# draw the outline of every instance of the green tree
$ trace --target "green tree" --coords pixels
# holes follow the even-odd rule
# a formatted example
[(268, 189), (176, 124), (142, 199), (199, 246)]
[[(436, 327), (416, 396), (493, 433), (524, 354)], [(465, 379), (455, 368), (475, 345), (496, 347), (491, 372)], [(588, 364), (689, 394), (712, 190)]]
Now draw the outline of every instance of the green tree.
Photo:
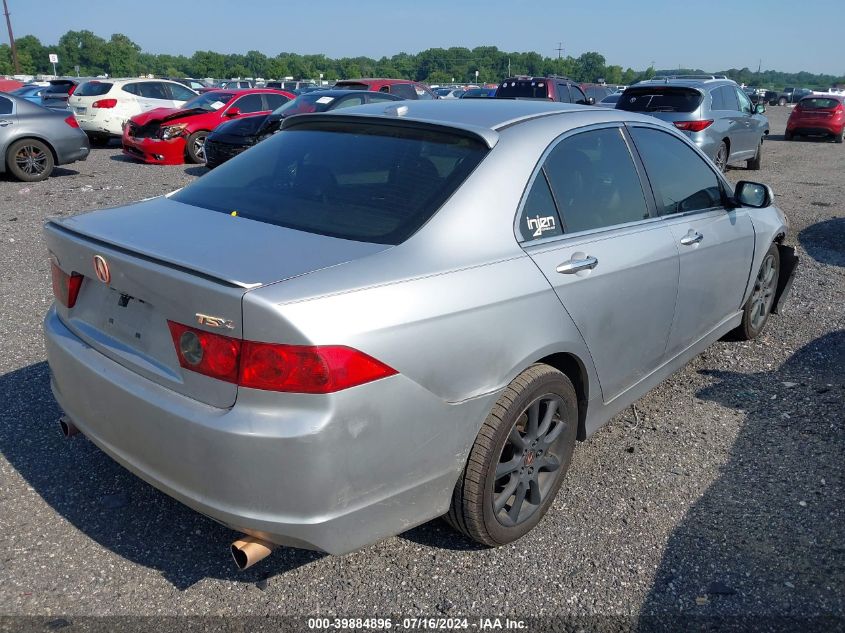
[(129, 77), (136, 76), (140, 73), (139, 57), (141, 48), (126, 36), (122, 34), (113, 34), (106, 45), (108, 74), (113, 77)]

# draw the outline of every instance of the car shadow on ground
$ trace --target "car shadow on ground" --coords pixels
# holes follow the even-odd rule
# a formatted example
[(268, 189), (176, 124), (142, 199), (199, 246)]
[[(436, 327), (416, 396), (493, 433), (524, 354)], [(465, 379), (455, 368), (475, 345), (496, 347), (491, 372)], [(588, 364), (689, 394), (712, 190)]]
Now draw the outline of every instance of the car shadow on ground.
[[(798, 233), (798, 241), (809, 256), (823, 264), (845, 267), (845, 217), (837, 217), (811, 225)], [(814, 204), (829, 204), (825, 203), (812, 203)]]
[(180, 504), (128, 472), (81, 435), (65, 440), (59, 432), (57, 422), (61, 412), (50, 391), (48, 363), (41, 362), (0, 376), (0, 452), (34, 491), (71, 525), (103, 547), (131, 561), (159, 571), (175, 587), (182, 590), (205, 578), (216, 578), (239, 582), (254, 582), (298, 568), (322, 557), (321, 553), (280, 547), (268, 559), (243, 572), (238, 572), (229, 553), (229, 544), (239, 535)]
[(211, 171), (203, 165), (192, 165), (187, 167), (184, 170), (187, 175), (199, 177), (205, 175)]
[[(690, 509), (669, 538), (653, 584), (640, 610), (639, 631), (715, 630), (835, 630), (826, 621), (806, 619), (815, 616), (842, 616), (845, 579), (845, 514), (842, 503), (845, 474), (841, 463), (845, 447), (842, 412), (845, 399), (845, 329), (818, 338), (798, 350), (779, 368), (750, 375), (724, 371), (708, 371), (714, 382), (697, 393), (698, 397), (744, 413), (745, 419), (719, 477)], [(818, 416), (804, 417), (804, 403), (812, 401)], [(773, 613), (771, 605), (777, 605), (786, 611)]]
[(459, 533), (441, 519), (435, 519), (403, 533), (399, 535), (399, 538), (422, 545), (434, 548), (459, 551), (478, 551), (491, 549)]
[[(78, 176), (80, 172), (64, 167), (55, 167), (50, 175), (47, 179), (61, 178), (69, 176)], [(17, 179), (8, 172), (4, 172), (0, 178), (0, 181), (11, 182), (19, 185), (23, 187), (34, 185), (36, 185), (44, 181), (32, 182), (28, 182)]]

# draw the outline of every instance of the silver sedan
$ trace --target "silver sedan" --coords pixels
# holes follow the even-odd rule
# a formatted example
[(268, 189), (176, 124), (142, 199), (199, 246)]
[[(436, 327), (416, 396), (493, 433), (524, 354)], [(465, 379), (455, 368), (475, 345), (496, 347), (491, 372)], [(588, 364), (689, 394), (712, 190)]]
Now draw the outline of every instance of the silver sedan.
[(34, 182), (48, 178), (56, 166), (87, 159), (90, 147), (87, 137), (80, 129), (74, 115), (66, 110), (54, 110), (32, 103), (25, 98), (7, 94), (0, 94), (0, 155), (5, 159), (0, 162), (0, 172), (6, 172), (21, 181)]
[(238, 566), (248, 566), (281, 544), (343, 554), (440, 516), (474, 540), (493, 547), (522, 537), (541, 520), (564, 481), (574, 446), (723, 335), (753, 339), (784, 301), (798, 260), (785, 242), (788, 223), (764, 184), (745, 182), (732, 189), (710, 160), (678, 131), (654, 118), (617, 110), (509, 100), (459, 100), (383, 104), (287, 119), (281, 132), (172, 195), (47, 223), (56, 301), (44, 320), (53, 392), (66, 414), (61, 421), (66, 436), (81, 432), (128, 469), (181, 502), (245, 534), (231, 545)]

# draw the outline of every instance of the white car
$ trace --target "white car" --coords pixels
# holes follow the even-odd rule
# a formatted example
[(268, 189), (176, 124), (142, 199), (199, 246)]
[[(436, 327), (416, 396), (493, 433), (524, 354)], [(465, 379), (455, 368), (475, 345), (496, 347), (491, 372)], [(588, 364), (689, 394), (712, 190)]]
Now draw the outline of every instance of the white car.
[(80, 126), (88, 135), (94, 145), (106, 144), (111, 137), (122, 137), (123, 126), (130, 118), (143, 112), (162, 107), (172, 108), (181, 106), (186, 101), (196, 96), (196, 92), (177, 82), (157, 79), (115, 79), (88, 81), (79, 86), (69, 99), (68, 104)]

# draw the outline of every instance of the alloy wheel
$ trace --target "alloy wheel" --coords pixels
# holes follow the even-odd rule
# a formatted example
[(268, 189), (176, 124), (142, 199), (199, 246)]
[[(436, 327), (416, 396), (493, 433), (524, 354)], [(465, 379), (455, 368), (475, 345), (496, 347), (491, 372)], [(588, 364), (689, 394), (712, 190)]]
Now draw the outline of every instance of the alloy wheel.
[(540, 508), (552, 489), (556, 477), (555, 473), (561, 466), (567, 435), (564, 431), (571, 422), (561, 418), (560, 413), (564, 408), (561, 398), (554, 394), (546, 394), (534, 400), (521, 414), (512, 428), (499, 458), (494, 477), (492, 500), (494, 515), (502, 525), (513, 526), (525, 522)]
[(765, 321), (773, 303), (777, 280), (778, 276), (774, 261), (774, 256), (770, 253), (765, 257), (755, 282), (754, 288), (751, 299), (751, 325), (754, 329), (758, 329)]
[(197, 136), (194, 140), (194, 154), (203, 164), (206, 160), (204, 144), (207, 136)]
[(48, 162), (48, 158), (47, 153), (40, 148), (35, 146), (26, 145), (21, 147), (15, 155), (14, 159), (16, 164), (22, 172), (32, 176), (38, 176), (44, 173), (47, 168)]

